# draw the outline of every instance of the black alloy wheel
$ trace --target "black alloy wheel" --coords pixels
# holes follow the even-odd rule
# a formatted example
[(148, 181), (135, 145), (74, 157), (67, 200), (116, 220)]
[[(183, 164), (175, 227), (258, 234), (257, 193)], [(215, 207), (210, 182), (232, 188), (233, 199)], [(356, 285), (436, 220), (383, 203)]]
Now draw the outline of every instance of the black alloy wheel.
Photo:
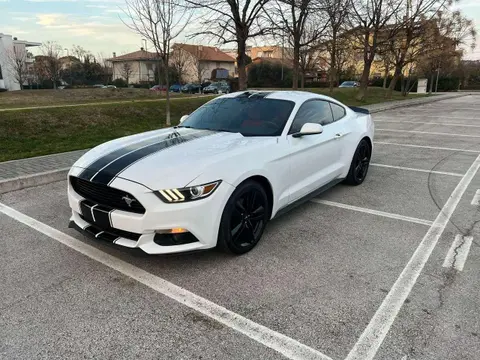
[(222, 217), (217, 245), (222, 250), (236, 254), (242, 254), (247, 252), (254, 248), (259, 241), (267, 224), (269, 215), (269, 207), (268, 198), (263, 187), (258, 183), (254, 181), (248, 181), (238, 186), (226, 204)]
[(366, 177), (369, 167), (370, 160), (371, 156), (371, 147), (367, 140), (362, 139), (357, 148), (353, 157), (349, 172), (345, 181), (347, 183), (351, 185), (358, 185), (362, 184)]

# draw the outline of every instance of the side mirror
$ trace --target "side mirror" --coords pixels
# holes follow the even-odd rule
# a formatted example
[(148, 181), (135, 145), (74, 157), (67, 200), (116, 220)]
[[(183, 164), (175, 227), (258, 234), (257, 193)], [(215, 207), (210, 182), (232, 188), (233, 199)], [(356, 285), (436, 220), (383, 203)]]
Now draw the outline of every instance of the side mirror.
[(292, 134), (292, 137), (296, 137), (295, 138), (304, 136), (309, 135), (321, 134), (323, 131), (323, 126), (317, 123), (305, 123), (299, 132)]
[(188, 115), (183, 115), (180, 119), (179, 123), (183, 123), (188, 117)]

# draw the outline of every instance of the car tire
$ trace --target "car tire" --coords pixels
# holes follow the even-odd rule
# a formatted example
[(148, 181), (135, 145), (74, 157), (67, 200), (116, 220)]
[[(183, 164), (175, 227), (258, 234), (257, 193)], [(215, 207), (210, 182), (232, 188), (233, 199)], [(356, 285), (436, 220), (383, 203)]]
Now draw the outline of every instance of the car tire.
[(363, 183), (367, 175), (371, 157), (371, 145), (366, 139), (362, 139), (358, 145), (354, 154), (349, 170), (348, 174), (344, 182), (349, 185), (357, 186)]
[(269, 218), (270, 210), (270, 206), (267, 195), (264, 188), (257, 182), (252, 180), (248, 180), (237, 187), (227, 202), (222, 215), (217, 242), (217, 248), (225, 252), (240, 255), (246, 253), (254, 248), (260, 240)]

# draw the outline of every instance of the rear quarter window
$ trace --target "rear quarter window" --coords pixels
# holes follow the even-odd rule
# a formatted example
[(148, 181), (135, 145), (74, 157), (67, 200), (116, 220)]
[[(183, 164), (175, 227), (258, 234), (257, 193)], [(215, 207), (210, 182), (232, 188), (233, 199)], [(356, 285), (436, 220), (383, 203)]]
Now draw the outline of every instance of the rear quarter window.
[(346, 115), (346, 111), (345, 108), (339, 105), (332, 103), (330, 103), (330, 105), (333, 115), (334, 121), (336, 121), (342, 118)]

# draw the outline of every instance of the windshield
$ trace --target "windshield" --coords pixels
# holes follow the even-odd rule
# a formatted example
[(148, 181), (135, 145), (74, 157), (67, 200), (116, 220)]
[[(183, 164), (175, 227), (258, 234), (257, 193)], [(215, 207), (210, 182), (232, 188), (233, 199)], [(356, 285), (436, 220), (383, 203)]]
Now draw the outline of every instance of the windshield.
[(238, 132), (245, 136), (280, 136), (295, 105), (292, 101), (265, 98), (256, 96), (243, 96), (234, 98), (224, 98), (216, 99), (202, 106), (190, 115), (180, 126), (201, 129), (207, 129), (219, 131)]

